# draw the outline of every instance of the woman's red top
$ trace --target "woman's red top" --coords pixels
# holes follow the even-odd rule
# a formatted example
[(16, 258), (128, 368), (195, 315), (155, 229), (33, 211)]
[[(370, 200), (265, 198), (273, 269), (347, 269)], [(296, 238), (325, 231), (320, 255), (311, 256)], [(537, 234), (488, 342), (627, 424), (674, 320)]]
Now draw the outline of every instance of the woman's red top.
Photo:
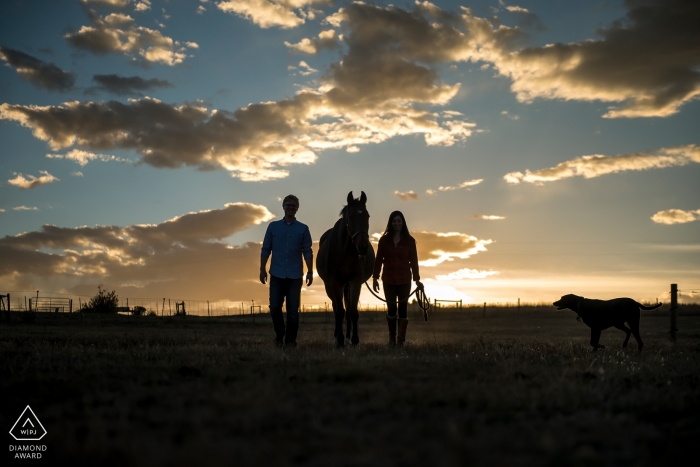
[(392, 234), (381, 236), (378, 246), (373, 275), (374, 279), (378, 279), (383, 264), (384, 268), (381, 277), (383, 282), (397, 285), (411, 282), (412, 278), (416, 281), (420, 280), (416, 243), (412, 237), (403, 238), (395, 246), (392, 238)]

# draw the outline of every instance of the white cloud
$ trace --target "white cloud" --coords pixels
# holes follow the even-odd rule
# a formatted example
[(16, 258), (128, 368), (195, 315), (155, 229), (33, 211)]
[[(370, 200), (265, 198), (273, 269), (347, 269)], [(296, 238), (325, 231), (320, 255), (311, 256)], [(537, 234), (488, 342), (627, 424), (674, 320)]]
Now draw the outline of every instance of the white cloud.
[(456, 232), (441, 233), (437, 232), (415, 231), (410, 234), (416, 239), (418, 251), (419, 263), (421, 266), (432, 267), (447, 261), (452, 261), (455, 259), (465, 259), (478, 253), (486, 251), (486, 245), (492, 244), (492, 240), (480, 239), (469, 235)]
[(197, 9), (197, 14), (202, 14), (208, 10), (204, 7), (205, 6), (199, 5)]
[(656, 223), (670, 225), (675, 224), (679, 224), (692, 222), (700, 220), (700, 209), (693, 211), (686, 211), (678, 209), (671, 209), (669, 210), (659, 211), (650, 218)]
[(82, 177), (84, 176), (82, 172), (78, 171), (76, 171), (71, 173), (71, 176), (78, 177)]
[(440, 186), (437, 191), (451, 191), (459, 189), (465, 189), (470, 190), (470, 187), (475, 186), (483, 182), (483, 179), (472, 179), (474, 180), (469, 180), (462, 183), (457, 186)]
[(470, 217), (474, 219), (489, 220), (502, 220), (506, 218), (504, 216), (492, 215), (474, 215)]
[(90, 5), (97, 5), (108, 6), (118, 8), (122, 8), (127, 6), (130, 2), (130, 0), (80, 0), (82, 3)]
[(29, 207), (22, 205), (23, 206), (18, 206), (13, 208), (13, 210), (18, 211), (36, 211), (40, 210), (36, 207)]
[(394, 191), (394, 195), (404, 202), (409, 201), (417, 201), (419, 200), (419, 196), (412, 190), (406, 192)]
[(318, 37), (313, 39), (303, 38), (300, 42), (293, 44), (286, 41), (283, 43), (294, 52), (308, 54), (317, 54), (321, 49), (333, 48), (337, 46), (342, 38), (343, 37), (339, 35), (333, 30), (326, 30), (319, 33)]
[(39, 171), (41, 175), (38, 177), (31, 175), (27, 175), (26, 177), (22, 174), (15, 173), (16, 177), (7, 181), (10, 184), (16, 186), (22, 189), (32, 189), (42, 185), (56, 182), (61, 180), (46, 171)]
[(151, 1), (149, 0), (140, 0), (135, 6), (135, 11), (140, 12), (147, 11), (151, 9)]
[(97, 160), (104, 162), (112, 161), (124, 163), (132, 161), (124, 158), (120, 158), (113, 155), (96, 154), (82, 150), (74, 149), (64, 155), (60, 154), (47, 154), (46, 157), (52, 159), (64, 159), (73, 161), (82, 166), (87, 165), (90, 161)]
[(592, 178), (623, 171), (636, 171), (687, 165), (692, 162), (700, 164), (700, 147), (692, 145), (669, 148), (663, 148), (654, 154), (638, 153), (614, 156), (594, 155), (587, 155), (568, 161), (563, 162), (553, 167), (532, 172), (527, 169), (525, 173), (519, 172), (512, 172), (507, 174), (503, 177), (509, 184), (530, 183), (541, 185), (545, 182), (555, 181), (576, 176), (581, 176), (585, 178)]
[[(293, 28), (304, 23), (306, 14), (300, 9), (310, 6), (328, 4), (329, 0), (228, 0), (219, 2), (217, 6), (221, 11), (232, 13), (247, 19), (262, 28), (278, 27), (283, 28)], [(296, 10), (299, 14), (295, 13)]]
[(161, 63), (172, 66), (182, 63), (186, 57), (185, 48), (180, 42), (164, 35), (159, 31), (136, 25), (133, 19), (128, 15), (113, 13), (102, 18), (91, 11), (91, 18), (92, 26), (83, 26), (76, 32), (67, 33), (64, 37), (73, 46), (97, 54), (117, 53), (132, 56), (134, 60), (139, 60), (151, 63)]
[(479, 270), (473, 269), (466, 268), (444, 275), (436, 275), (436, 279), (440, 281), (465, 280), (463, 279), (478, 279), (485, 278), (491, 276), (500, 274), (500, 271), (486, 270)]

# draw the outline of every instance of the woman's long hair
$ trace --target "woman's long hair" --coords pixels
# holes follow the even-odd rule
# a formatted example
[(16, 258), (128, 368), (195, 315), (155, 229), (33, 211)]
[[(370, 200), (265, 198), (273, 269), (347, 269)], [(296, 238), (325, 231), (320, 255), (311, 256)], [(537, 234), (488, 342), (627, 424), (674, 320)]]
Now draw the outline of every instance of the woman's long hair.
[(401, 211), (393, 211), (390, 215), (387, 224), (386, 228), (382, 236), (387, 236), (393, 234), (392, 221), (397, 215), (401, 217), (403, 223), (401, 233), (400, 233), (402, 238), (409, 238), (413, 239), (408, 230), (404, 215)]

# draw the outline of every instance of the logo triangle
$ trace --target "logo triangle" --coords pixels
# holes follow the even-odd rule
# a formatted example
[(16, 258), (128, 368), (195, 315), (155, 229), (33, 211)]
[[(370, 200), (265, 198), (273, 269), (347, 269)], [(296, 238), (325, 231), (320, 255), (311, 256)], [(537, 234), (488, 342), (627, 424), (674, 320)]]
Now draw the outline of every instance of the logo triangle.
[(45, 429), (28, 404), (9, 432), (17, 441), (37, 441), (42, 439), (47, 433)]

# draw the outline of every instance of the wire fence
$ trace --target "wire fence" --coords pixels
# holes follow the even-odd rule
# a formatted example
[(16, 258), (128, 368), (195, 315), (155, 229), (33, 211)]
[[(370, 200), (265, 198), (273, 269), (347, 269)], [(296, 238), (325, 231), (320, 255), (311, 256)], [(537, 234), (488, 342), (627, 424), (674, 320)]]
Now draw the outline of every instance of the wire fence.
[[(183, 315), (220, 317), (270, 313), (268, 301), (244, 300), (240, 301), (224, 300), (213, 301), (176, 298), (161, 298), (127, 297), (119, 300), (118, 313), (157, 316), (161, 317)], [(1, 295), (0, 311), (32, 311), (64, 313), (69, 312), (79, 312), (93, 297), (53, 292), (25, 291), (12, 291)], [(433, 311), (443, 310), (472, 311), (490, 308), (527, 308), (551, 306), (551, 302), (521, 302), (520, 299), (504, 302), (465, 303), (461, 301), (432, 299)], [(322, 303), (300, 303), (300, 312), (332, 312), (332, 305), (329, 301)], [(687, 304), (693, 303), (698, 296), (700, 288), (685, 288), (678, 291), (678, 298)], [(387, 312), (387, 304), (371, 304), (359, 302), (358, 307), (359, 312)], [(408, 306), (410, 311), (418, 306), (413, 301)], [(648, 300), (643, 303), (654, 303), (654, 301)]]

